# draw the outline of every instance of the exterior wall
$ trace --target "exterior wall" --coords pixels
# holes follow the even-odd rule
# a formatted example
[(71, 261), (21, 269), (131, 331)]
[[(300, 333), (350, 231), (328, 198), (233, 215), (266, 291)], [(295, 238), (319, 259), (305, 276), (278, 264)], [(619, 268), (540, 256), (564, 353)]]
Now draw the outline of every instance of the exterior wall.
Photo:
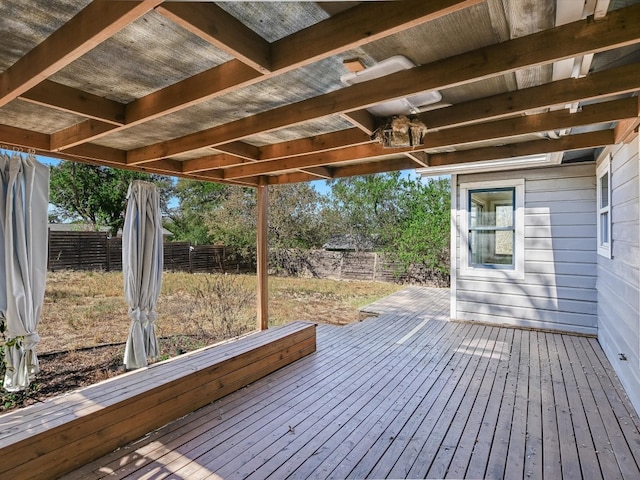
[[(598, 339), (626, 390), (636, 410), (640, 412), (640, 286), (640, 259), (639, 166), (639, 141), (637, 136), (630, 144), (618, 145), (608, 148), (598, 161), (603, 161), (607, 153), (611, 153), (611, 194), (612, 244), (611, 259), (598, 255), (597, 259), (598, 325)], [(627, 360), (621, 359), (621, 353)]]
[[(595, 165), (591, 163), (547, 168), (454, 176), (455, 206), (452, 239), (452, 288), (451, 315), (454, 319), (478, 321), (595, 334), (597, 330), (596, 253), (596, 194)], [(475, 272), (473, 276), (466, 275), (461, 268), (461, 229), (467, 226), (460, 225), (461, 209), (460, 186), (466, 183), (487, 182), (524, 179), (524, 272), (519, 276), (499, 278), (489, 270), (486, 277)], [(523, 253), (516, 250), (516, 256)]]

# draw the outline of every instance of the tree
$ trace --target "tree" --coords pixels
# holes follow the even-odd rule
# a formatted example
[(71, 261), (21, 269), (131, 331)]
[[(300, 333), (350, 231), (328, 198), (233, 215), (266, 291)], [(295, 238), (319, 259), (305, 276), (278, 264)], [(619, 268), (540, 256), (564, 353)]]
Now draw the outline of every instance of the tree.
[(215, 239), (207, 223), (207, 216), (214, 210), (229, 196), (231, 187), (223, 184), (180, 178), (177, 182), (174, 189), (174, 194), (178, 201), (178, 207), (168, 212), (167, 228), (173, 233), (174, 240), (190, 242), (195, 245), (203, 245), (215, 243)]
[(397, 225), (399, 214), (398, 197), (402, 195), (400, 174), (398, 172), (344, 178), (331, 182), (331, 208), (334, 212), (330, 215), (334, 223), (334, 233), (350, 234), (359, 237), (364, 237), (380, 245), (385, 243), (387, 233), (391, 233)]
[(396, 258), (406, 265), (418, 265), (445, 275), (449, 272), (450, 212), (450, 181), (447, 177), (437, 179), (429, 179), (424, 183), (419, 180), (403, 180), (401, 186), (403, 195), (399, 197), (400, 204), (399, 209), (401, 213), (398, 222), (397, 229), (392, 238), (388, 239), (387, 253)]
[(390, 257), (398, 261), (407, 269), (413, 266), (421, 266), (444, 275), (448, 272), (449, 259), (450, 201), (450, 187), (448, 179), (430, 179), (425, 182), (420, 179), (403, 178), (399, 173), (386, 173), (337, 180), (330, 183), (332, 199), (330, 216), (334, 219), (334, 233), (348, 233), (363, 236), (371, 240)]
[(298, 248), (307, 249), (320, 247), (326, 240), (328, 236), (327, 225), (323, 224), (321, 212), (325, 204), (324, 198), (309, 183), (298, 183), (273, 186), (269, 188), (269, 246), (275, 248)]
[(161, 194), (161, 206), (165, 212), (172, 187), (171, 180), (166, 177), (104, 167), (72, 162), (62, 162), (51, 167), (50, 184), (50, 203), (55, 206), (54, 215), (61, 220), (81, 221), (91, 224), (97, 229), (103, 226), (109, 227), (111, 235), (116, 235), (118, 230), (123, 227), (126, 205), (126, 197), (129, 185), (132, 181), (137, 179), (149, 181), (157, 184)]

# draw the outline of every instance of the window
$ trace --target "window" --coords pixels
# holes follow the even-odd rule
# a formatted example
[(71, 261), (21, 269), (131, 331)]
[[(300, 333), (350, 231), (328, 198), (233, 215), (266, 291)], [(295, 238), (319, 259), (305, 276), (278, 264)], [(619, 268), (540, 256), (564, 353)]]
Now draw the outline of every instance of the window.
[(513, 267), (515, 230), (514, 214), (515, 196), (515, 187), (490, 190), (485, 189), (468, 191), (469, 219), (468, 231), (469, 245), (469, 256), (472, 266), (476, 267), (481, 266), (498, 268), (503, 267)]
[(611, 173), (610, 162), (611, 158), (608, 154), (607, 156), (597, 169), (597, 212), (598, 216), (597, 231), (598, 253), (604, 257), (611, 258)]
[(460, 247), (461, 259), (461, 275), (480, 276), (499, 276), (507, 278), (524, 278), (524, 180), (511, 180), (460, 184), (460, 225), (461, 243)]

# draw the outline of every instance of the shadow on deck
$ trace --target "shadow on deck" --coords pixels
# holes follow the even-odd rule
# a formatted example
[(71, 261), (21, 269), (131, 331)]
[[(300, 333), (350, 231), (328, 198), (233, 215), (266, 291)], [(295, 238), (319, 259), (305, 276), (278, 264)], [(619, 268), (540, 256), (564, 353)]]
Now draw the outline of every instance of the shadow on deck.
[(448, 316), (448, 291), (412, 287), (364, 309), (380, 316), (344, 327), (320, 325), (317, 332), (317, 352), (144, 437), (139, 440), (80, 469), (64, 478), (166, 478), (179, 479), (214, 478), (457, 478), (640, 478), (640, 435), (635, 414), (598, 343), (594, 338), (444, 321)]

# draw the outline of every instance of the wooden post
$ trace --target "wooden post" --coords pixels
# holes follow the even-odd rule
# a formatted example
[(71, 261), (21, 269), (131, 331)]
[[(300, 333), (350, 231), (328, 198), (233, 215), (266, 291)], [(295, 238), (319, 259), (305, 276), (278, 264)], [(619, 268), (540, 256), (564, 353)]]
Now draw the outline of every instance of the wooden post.
[(265, 177), (260, 177), (259, 184), (257, 188), (257, 292), (257, 330), (266, 330), (268, 327), (268, 185)]

